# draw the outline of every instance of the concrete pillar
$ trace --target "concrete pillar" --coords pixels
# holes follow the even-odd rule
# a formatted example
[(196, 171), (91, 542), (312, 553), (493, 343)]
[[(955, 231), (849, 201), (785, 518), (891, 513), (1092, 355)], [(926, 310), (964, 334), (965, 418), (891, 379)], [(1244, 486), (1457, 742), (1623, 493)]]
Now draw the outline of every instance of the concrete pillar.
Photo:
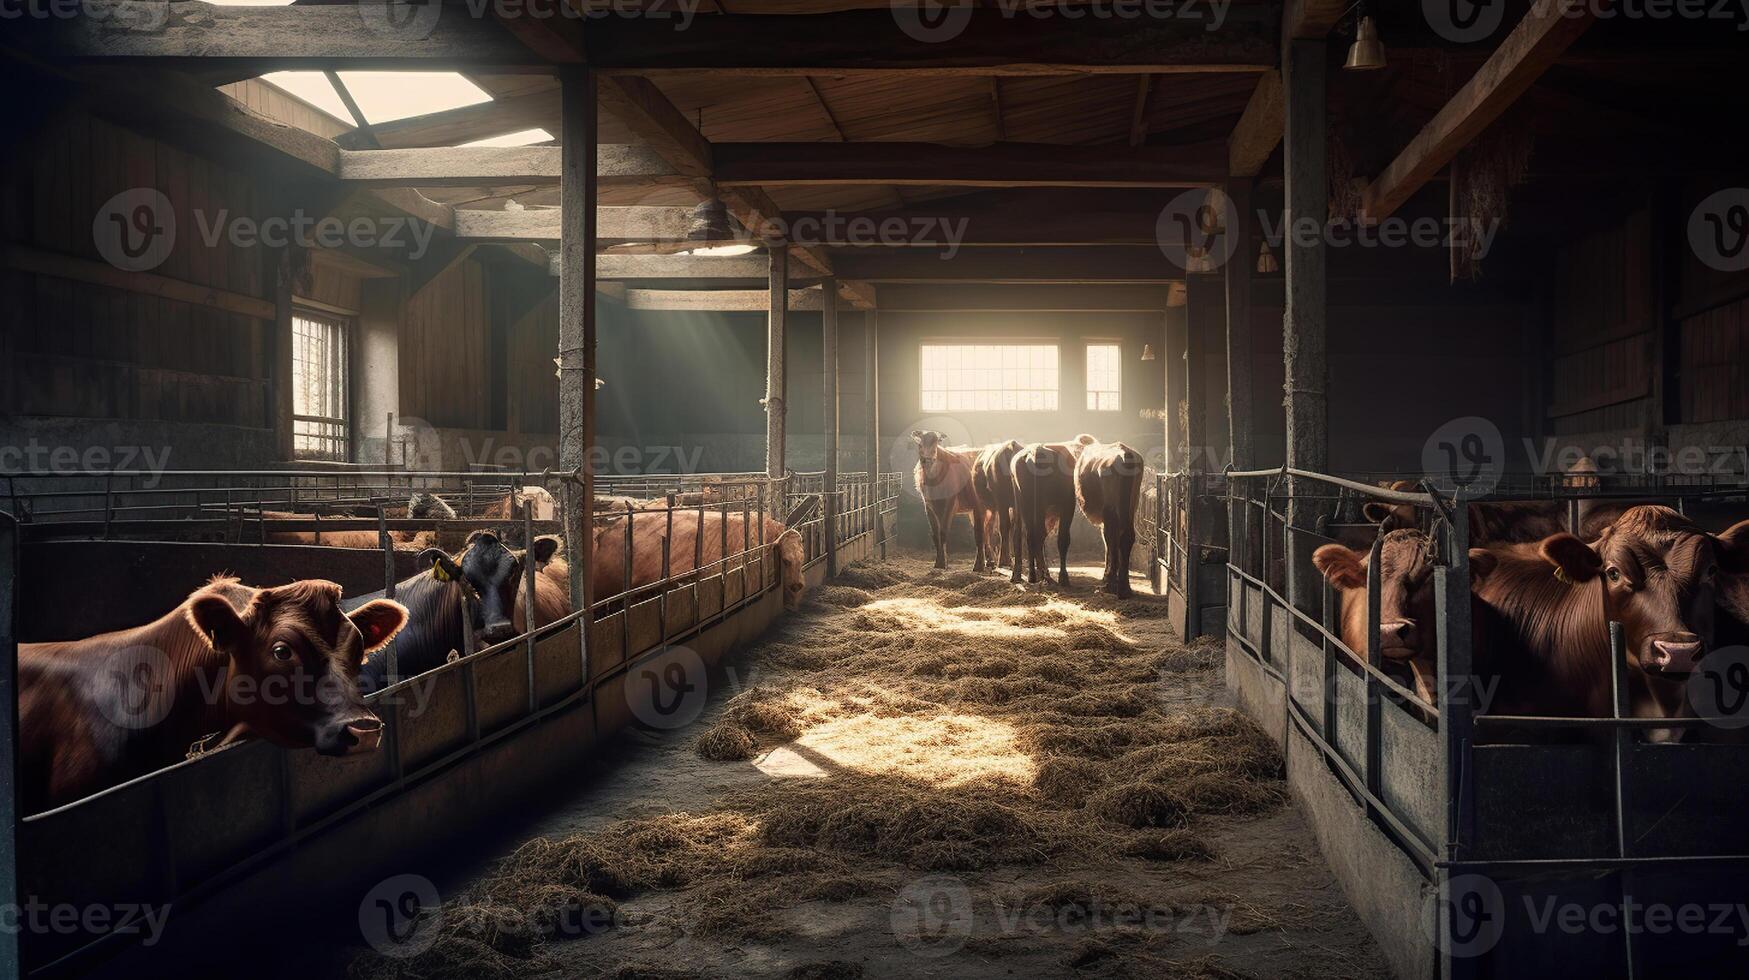
[[(1286, 280), (1283, 337), (1285, 380), (1286, 463), (1291, 468), (1326, 473), (1328, 464), (1326, 334), (1326, 257), (1322, 234), (1308, 233), (1323, 228), (1328, 212), (1327, 161), (1326, 44), (1324, 40), (1293, 40), (1284, 46), (1284, 83), (1287, 101), (1284, 140), (1286, 199), (1284, 218)], [(1287, 552), (1289, 600), (1302, 610), (1317, 613), (1321, 602), (1322, 581), (1309, 564), (1310, 543), (1291, 533)], [(1291, 527), (1313, 529), (1325, 507), (1309, 502), (1291, 501), (1287, 515)], [(1303, 486), (1293, 488), (1296, 493), (1318, 491)]]
[(395, 426), (399, 421), (398, 379), (399, 375), (398, 346), (404, 300), (402, 285), (398, 278), (365, 279), (361, 285), (360, 313), (357, 319), (356, 356), (351, 379), (354, 411), (353, 428), (357, 462), (378, 465), (401, 462), (393, 443)]
[(838, 479), (839, 390), (837, 286), (835, 278), (826, 278), (822, 285), (823, 417), (823, 443), (824, 469), (822, 501), (823, 505), (827, 576), (835, 576), (838, 571), (836, 549), (838, 544), (837, 519), (840, 509), (837, 497)]
[(785, 355), (788, 290), (788, 246), (773, 244), (769, 249), (769, 278), (767, 391), (764, 402), (767, 415), (766, 455), (768, 477), (779, 480), (785, 473), (786, 370)]

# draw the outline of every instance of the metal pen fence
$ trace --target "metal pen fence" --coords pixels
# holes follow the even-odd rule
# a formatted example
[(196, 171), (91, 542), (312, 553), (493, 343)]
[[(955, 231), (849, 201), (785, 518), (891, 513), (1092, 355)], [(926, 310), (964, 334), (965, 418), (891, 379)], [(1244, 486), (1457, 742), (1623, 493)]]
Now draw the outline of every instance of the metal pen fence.
[[(610, 508), (592, 514), (597, 536), (624, 532), (631, 556), (646, 528), (657, 532), (662, 563), (648, 582), (627, 574), (620, 588), (600, 588), (587, 615), (580, 609), (538, 626), (533, 606), (534, 562), (523, 563), (526, 633), (473, 651), (416, 676), (400, 677), (365, 699), (384, 723), (381, 747), (371, 754), (330, 759), (249, 740), (190, 759), (16, 822), (19, 892), (52, 902), (196, 904), (342, 824), (375, 818), (382, 807), (463, 767), (486, 769), (485, 782), (518, 778), (495, 761), (519, 742), (550, 744), (552, 757), (573, 756), (632, 720), (626, 685), (633, 668), (684, 647), (707, 664), (776, 617), (781, 576), (765, 517), (781, 513), (802, 538), (806, 567), (816, 579), (829, 546), (847, 562), (882, 553), (897, 519), (899, 475), (840, 474), (831, 526), (816, 501), (825, 490), (820, 473), (771, 480), (760, 474), (612, 477), (598, 481), (599, 492), (655, 496), (629, 517)], [(216, 494), (230, 490), (232, 508), (353, 506), (363, 498), (375, 509), (412, 488), (483, 497), (532, 485), (549, 486), (562, 508), (568, 484), (549, 473), (491, 474), (407, 473), (306, 473), (261, 473), (181, 474), (180, 501), (155, 500), (148, 506), (163, 512), (138, 532), (175, 541)], [(24, 935), (23, 960), (29, 973), (57, 972), (130, 940), (128, 935), (74, 932)], [(12, 486), (13, 500), (39, 501), (82, 492), (93, 497), (79, 506), (111, 510), (137, 490), (111, 474), (90, 474), (83, 488), (57, 473), (53, 489)], [(375, 529), (388, 554), (390, 529), (435, 530), (481, 522), (378, 518), (322, 522)], [(34, 530), (53, 540), (106, 530), (76, 510), (45, 520), (38, 509)], [(680, 568), (674, 524), (681, 517), (698, 522), (690, 543), (698, 550), (706, 526), (718, 534), (714, 558), (698, 551)], [(524, 507), (517, 520), (524, 542), (561, 524)], [(387, 590), (395, 587), (392, 562), (385, 562)], [(8, 606), (18, 577), (7, 575)], [(140, 555), (150, 557), (154, 544), (141, 542)], [(296, 528), (310, 522), (266, 522)]]
[[(1551, 943), (1512, 903), (1607, 885), (1602, 901), (1629, 915), (1637, 898), (1698, 886), (1739, 895), (1748, 881), (1749, 833), (1735, 817), (1749, 800), (1749, 745), (1641, 742), (1634, 732), (1650, 727), (1695, 727), (1707, 721), (1629, 718), (1625, 693), (1630, 683), (1619, 624), (1612, 624), (1612, 713), (1604, 719), (1495, 716), (1480, 710), (1473, 655), (1469, 503), (1567, 499), (1570, 524), (1577, 526), (1580, 499), (1664, 497), (1677, 506), (1746, 495), (1741, 481), (1635, 481), (1558, 477), (1504, 486), (1487, 495), (1393, 490), (1356, 480), (1284, 468), (1229, 473), (1228, 680), (1246, 693), (1247, 710), (1278, 729), (1291, 770), (1307, 757), (1287, 750), (1295, 740), (1313, 747), (1313, 764), (1331, 774), (1372, 827), (1384, 835), (1438, 898), (1437, 931), (1427, 934), (1428, 976), (1493, 976), (1513, 957), (1554, 956), (1554, 965), (1596, 964), (1609, 975), (1635, 976), (1672, 953), (1625, 928), (1602, 944)], [(1354, 504), (1366, 501), (1417, 507), (1432, 538), (1437, 670), (1432, 704), (1387, 673), (1380, 651), (1380, 582), (1367, 574), (1365, 645), (1355, 650), (1342, 638), (1337, 599), (1309, 559), (1317, 546), (1355, 537)], [(1485, 879), (1502, 925), (1485, 950), (1453, 939), (1474, 921), (1476, 882)], [(1607, 741), (1478, 744), (1477, 732), (1576, 729), (1605, 733)], [(1368, 527), (1371, 569), (1377, 569), (1383, 533)], [(1366, 878), (1347, 882), (1353, 895), (1379, 885)], [(1393, 898), (1420, 908), (1423, 895), (1400, 895)]]

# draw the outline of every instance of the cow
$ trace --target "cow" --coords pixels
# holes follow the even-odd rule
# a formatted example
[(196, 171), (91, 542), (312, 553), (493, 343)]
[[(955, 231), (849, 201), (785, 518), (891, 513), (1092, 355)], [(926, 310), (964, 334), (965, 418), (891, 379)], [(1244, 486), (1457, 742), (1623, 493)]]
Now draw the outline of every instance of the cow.
[(966, 512), (972, 519), (975, 543), (974, 572), (985, 571), (985, 510), (973, 484), (973, 465), (977, 452), (972, 447), (946, 447), (941, 433), (930, 430), (913, 430), (911, 437), (917, 449), (918, 461), (914, 469), (914, 482), (928, 517), (936, 555), (934, 568), (947, 569), (946, 546), (952, 519), (957, 513)]
[[(1533, 662), (1544, 682), (1533, 692), (1513, 689), (1510, 675), (1502, 675), (1498, 714), (1526, 710), (1557, 716), (1606, 717), (1612, 715), (1612, 669), (1608, 622), (1623, 624), (1631, 717), (1666, 718), (1685, 713), (1684, 687), (1689, 674), (1715, 643), (1721, 588), (1721, 579), (1728, 577), (1726, 593), (1749, 572), (1749, 520), (1714, 537), (1669, 507), (1642, 504), (1626, 511), (1590, 544), (1564, 531), (1533, 544), (1508, 544), (1470, 550), (1473, 589), (1506, 623), (1519, 653)], [(1649, 730), (1652, 741), (1673, 741), (1681, 735), (1677, 729)]]
[(1388, 671), (1405, 673), (1415, 692), (1430, 705), (1436, 705), (1437, 644), (1433, 576), (1434, 544), (1427, 534), (1417, 529), (1402, 528), (1382, 533), (1377, 569), (1373, 568), (1370, 551), (1359, 551), (1340, 544), (1326, 544), (1313, 551), (1312, 562), (1329, 583), (1337, 597), (1339, 633), (1344, 644), (1359, 657), (1366, 657), (1368, 637), (1367, 604), (1368, 576), (1377, 573), (1380, 585), (1379, 624), (1380, 655)]
[[(1602, 530), (1631, 507), (1649, 501), (1627, 501), (1587, 498), (1579, 500), (1577, 529), (1569, 528), (1569, 501), (1563, 500), (1497, 501), (1472, 503), (1468, 505), (1471, 544), (1478, 547), (1499, 543), (1534, 543), (1556, 534), (1574, 530), (1585, 541), (1595, 540)], [(1423, 509), (1409, 504), (1396, 504), (1374, 501), (1362, 506), (1363, 515), (1386, 531), (1422, 526)], [(1595, 465), (1587, 458), (1582, 458), (1569, 469), (1561, 483), (1568, 488), (1596, 489), (1599, 485)], [(1410, 493), (1420, 488), (1416, 481), (1399, 480), (1387, 484), (1387, 489)]]
[[(468, 539), (464, 550), (454, 557), (437, 548), (426, 549), (419, 558), (433, 567), (396, 583), (396, 599), (409, 609), (409, 622), (395, 641), (396, 675), (403, 680), (435, 669), (468, 647), (463, 630), (472, 631), (476, 646), (490, 646), (526, 632), (523, 565), (527, 551), (510, 551), (492, 531), (475, 531)], [(546, 535), (536, 540), (536, 628), (570, 614), (568, 578), (564, 563), (554, 557), (560, 549), (560, 539)], [(359, 686), (366, 694), (389, 685), (387, 648), (368, 655), (359, 673)], [(380, 592), (346, 601), (349, 608), (381, 596)]]
[[(309, 530), (305, 531), (268, 531), (264, 536), (264, 543), (317, 545), (331, 547), (359, 549), (378, 549), (382, 544), (377, 530), (343, 530), (331, 531)], [(434, 493), (414, 492), (405, 508), (393, 507), (385, 508), (385, 517), (403, 516), (417, 518), (455, 519), (455, 511)], [(442, 544), (443, 533), (439, 531), (390, 530), (388, 534), (392, 547), (397, 550), (420, 550)], [(261, 517), (266, 520), (317, 520), (316, 515), (263, 510)]]
[(973, 465), (973, 489), (987, 510), (984, 536), (987, 567), (1011, 566), (1020, 549), (1014, 534), (1014, 488), (1012, 476), (1012, 459), (1023, 447), (1016, 439), (988, 446), (978, 454)]
[[(669, 536), (667, 576), (685, 576), (701, 569), (714, 573), (713, 565), (725, 557), (724, 537), (729, 555), (760, 548), (760, 532), (757, 515), (725, 514), (714, 511), (676, 510), (671, 513), (644, 510), (606, 521), (595, 533), (591, 581), (594, 596), (601, 599), (655, 584), (664, 578), (662, 540)], [(764, 543), (772, 547), (779, 563), (784, 605), (789, 610), (799, 609), (805, 591), (803, 543), (799, 532), (768, 516), (763, 523)], [(627, 583), (627, 520), (631, 520), (631, 581)]]
[[(1011, 477), (1015, 488), (1015, 510), (1019, 536), (1027, 543), (1028, 582), (1039, 583), (1041, 575), (1048, 585), (1053, 582), (1043, 551), (1046, 534), (1054, 526), (1057, 532), (1060, 587), (1069, 587), (1066, 558), (1070, 542), (1070, 528), (1077, 505), (1075, 482), (1076, 462), (1083, 448), (1097, 441), (1091, 435), (1082, 435), (1068, 443), (1036, 444), (1024, 448), (1013, 456)], [(1017, 553), (1010, 580), (1013, 584), (1021, 581), (1021, 561)]]
[[(551, 521), (559, 519), (557, 502), (549, 491), (539, 486), (525, 486), (507, 492), (486, 505), (478, 516), (482, 523), (490, 525), (505, 543), (521, 547), (524, 542), (524, 518), (536, 521)], [(458, 546), (451, 539), (439, 542), (448, 550), (455, 550)]]
[(1130, 579), (1130, 559), (1136, 538), (1135, 516), (1143, 480), (1144, 466), (1140, 453), (1121, 443), (1092, 443), (1084, 446), (1077, 457), (1074, 475), (1076, 498), (1082, 513), (1092, 525), (1101, 529), (1105, 550), (1105, 563), (1102, 590), (1126, 599), (1133, 595)]
[(196, 741), (222, 732), (222, 745), (254, 734), (287, 748), (311, 748), (336, 756), (373, 751), (381, 737), (382, 721), (363, 704), (355, 679), (364, 656), (391, 641), (407, 621), (407, 609), (395, 601), (377, 600), (344, 612), (340, 585), (312, 579), (260, 590), (224, 576), (214, 578), (153, 623), (75, 641), (23, 644), (18, 647), (19, 751), (25, 812), (64, 805), (107, 787), (182, 761)]

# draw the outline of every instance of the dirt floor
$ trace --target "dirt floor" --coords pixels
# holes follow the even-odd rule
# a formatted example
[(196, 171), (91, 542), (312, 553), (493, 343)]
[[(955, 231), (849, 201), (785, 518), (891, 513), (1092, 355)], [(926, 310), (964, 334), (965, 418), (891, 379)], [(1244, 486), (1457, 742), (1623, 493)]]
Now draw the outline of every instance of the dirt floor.
[(687, 685), (698, 719), (682, 727), (646, 727), (615, 744), (616, 756), (480, 872), (447, 884), (442, 909), (419, 920), (415, 956), (363, 956), (351, 965), (356, 977), (1112, 977), (1370, 977), (1387, 975), (1384, 963), (1321, 860), (1309, 830), (1288, 801), (1275, 745), (1228, 706), (1216, 644), (1185, 647), (1166, 626), (1164, 600), (1145, 593), (1123, 602), (1093, 592), (1100, 569), (1072, 565), (1072, 589), (1011, 587), (1004, 576), (936, 571), (913, 555), (850, 569), (703, 685)]

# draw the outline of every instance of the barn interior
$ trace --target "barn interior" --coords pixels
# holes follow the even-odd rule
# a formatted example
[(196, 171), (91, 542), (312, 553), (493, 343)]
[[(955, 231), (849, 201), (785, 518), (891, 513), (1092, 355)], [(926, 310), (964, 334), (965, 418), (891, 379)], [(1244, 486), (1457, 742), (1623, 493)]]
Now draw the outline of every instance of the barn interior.
[[(1498, 0), (1469, 21), (1436, 5), (1288, 1), (916, 5), (858, 0), (140, 3), (88, 0), (64, 12), (32, 8), (0, 32), (11, 109), (0, 167), (0, 278), (9, 297), (0, 334), (0, 547), (5, 755), (17, 755), (19, 645), (76, 640), (158, 618), (222, 571), (266, 587), (314, 577), (366, 594), (431, 569), (390, 536), (477, 531), (488, 499), (542, 486), (557, 507), (494, 516), (506, 541), (559, 534), (570, 568), (596, 569), (602, 527), (626, 535), (624, 589), (573, 574), (566, 614), (507, 643), (468, 642), (433, 696), (445, 734), (394, 706), (381, 771), (250, 742), (37, 814), (9, 781), (0, 862), (9, 901), (161, 903), (190, 909), (182, 936), (232, 928), (236, 898), (334, 902), (340, 937), (282, 972), (353, 968), (371, 976), (595, 975), (588, 937), (516, 939), (473, 959), (383, 952), (357, 902), (396, 868), (479, 892), (547, 837), (637, 853), (636, 829), (682, 837), (687, 857), (738, 838), (717, 824), (614, 829), (617, 806), (642, 819), (723, 805), (693, 783), (753, 792), (785, 740), (765, 715), (770, 680), (831, 695), (829, 668), (792, 651), (835, 650), (875, 687), (1019, 732), (1025, 719), (958, 686), (914, 691), (856, 652), (925, 659), (884, 634), (1012, 628), (1032, 614), (1068, 654), (1191, 679), (1106, 693), (1153, 722), (1137, 739), (1180, 737), (1185, 705), (1249, 720), (1217, 754), (1274, 743), (1279, 786), (1172, 820), (1253, 820), (1269, 852), (1227, 835), (1176, 906), (1251, 909), (1250, 931), (1197, 947), (1119, 930), (1006, 953), (995, 943), (851, 926), (810, 893), (817, 930), (760, 935), (736, 883), (764, 903), (798, 902), (750, 871), (680, 911), (636, 904), (608, 948), (663, 975), (882, 976), (924, 970), (1055, 975), (1509, 975), (1420, 921), (1461, 907), (1452, 881), (1487, 874), (1495, 894), (1620, 904), (1631, 891), (1665, 896), (1671, 866), (1708, 901), (1738, 903), (1748, 839), (1729, 821), (1749, 760), (1736, 745), (1646, 746), (1624, 725), (1607, 745), (1537, 745), (1470, 764), (1470, 712), (1408, 690), (1336, 633), (1341, 608), (1310, 563), (1318, 542), (1372, 543), (1360, 502), (1410, 503), (1437, 517), (1442, 678), (1469, 673), (1464, 492), (1565, 501), (1563, 475), (1589, 458), (1607, 492), (1666, 501), (1726, 529), (1749, 480), (1749, 154), (1727, 134), (1749, 112), (1742, 11), (1658, 11), (1606, 0)], [(1015, 585), (1013, 614), (969, 613), (1004, 576), (969, 578), (973, 521), (946, 529), (951, 573), (931, 571), (932, 519), (914, 480), (920, 430), (962, 447), (1096, 438), (1142, 454), (1136, 599), (1095, 597), (1102, 532), (1073, 514), (1075, 599)], [(103, 928), (0, 936), (0, 976), (166, 969), (196, 951)], [(1518, 935), (1500, 947), (1530, 963), (1593, 963), (1605, 975), (1731, 964), (1729, 945)], [(874, 878), (817, 863), (806, 874), (856, 878), (847, 907), (894, 916), (942, 873), (982, 902), (989, 865), (899, 858)], [(628, 705), (639, 677), (692, 666), (713, 678), (694, 725), (664, 729)], [(989, 792), (1040, 844), (1060, 864), (1110, 871), (1144, 905), (1159, 881), (1039, 829), (1064, 814)], [(604, 497), (667, 500), (656, 598), (629, 588), (636, 520), (590, 509)], [(673, 521), (691, 505), (726, 526), (708, 598), (672, 571)], [(770, 517), (800, 531), (812, 606), (788, 613)], [(634, 938), (640, 918), (714, 913), (737, 926), (654, 946)], [(1677, 836), (1651, 815), (1683, 774), (1713, 772)], [(797, 696), (772, 702), (845, 740), (912, 737), (877, 728), (843, 735), (834, 712)], [(1581, 784), (1550, 782), (1518, 836), (1505, 831), (1514, 794), (1563, 769)], [(916, 751), (953, 770), (984, 743), (925, 735)], [(747, 731), (758, 752), (712, 760), (694, 741)], [(404, 507), (414, 490), (440, 494), (459, 514), (431, 521)], [(886, 860), (820, 834), (809, 846), (851, 862)], [(1148, 818), (1112, 831), (1120, 851), (1159, 829)], [(1286, 949), (1335, 936), (1309, 968)], [(1303, 892), (1268, 895), (1267, 876), (1304, 878)], [(1061, 726), (1107, 732), (1117, 711)], [(982, 790), (927, 786), (957, 806)], [(377, 857), (320, 880), (361, 848)], [(1048, 900), (1087, 913), (1099, 896)], [(588, 774), (554, 798), (554, 774)], [(383, 546), (333, 547), (349, 531)]]

